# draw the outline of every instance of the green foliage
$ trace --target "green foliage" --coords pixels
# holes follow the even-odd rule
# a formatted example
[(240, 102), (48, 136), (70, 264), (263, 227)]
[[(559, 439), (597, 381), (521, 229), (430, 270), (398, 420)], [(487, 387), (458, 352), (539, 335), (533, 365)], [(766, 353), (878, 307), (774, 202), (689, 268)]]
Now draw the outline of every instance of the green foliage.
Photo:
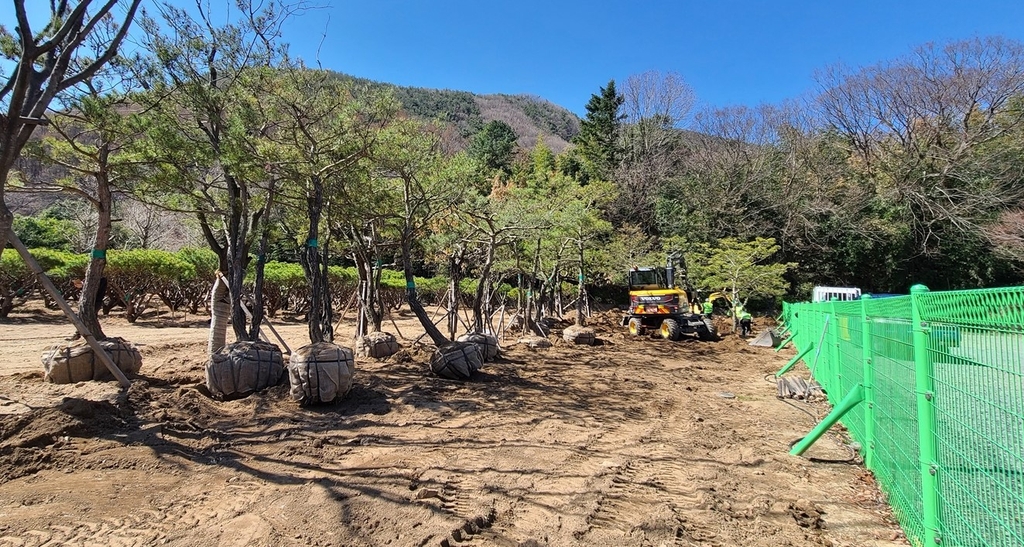
[(530, 152), (530, 171), (526, 174), (527, 182), (527, 187), (539, 191), (549, 186), (553, 177), (556, 173), (555, 168), (555, 157), (552, 151), (546, 144), (541, 136), (538, 136), (536, 143)]
[(480, 123), (480, 110), (472, 93), (462, 91), (442, 90), (408, 87), (396, 87), (396, 97), (406, 111), (420, 117), (454, 123), (458, 126), (468, 129), (475, 125)]
[(34, 277), (31, 271), (17, 252), (9, 251), (0, 255), (0, 318), (7, 317), (12, 309), (24, 303), (34, 289)]
[(193, 279), (207, 279), (212, 281), (219, 266), (219, 260), (216, 254), (208, 248), (183, 248), (176, 252), (176, 257), (182, 261), (191, 265), (194, 272)]
[(498, 120), (494, 120), (489, 122), (477, 133), (472, 137), (467, 151), (469, 156), (481, 162), (487, 169), (503, 171), (510, 174), (513, 157), (517, 146), (516, 144), (518, 137), (513, 129), (505, 122)]
[(595, 250), (593, 267), (596, 271), (603, 272), (611, 284), (626, 286), (628, 270), (632, 267), (658, 266), (664, 264), (665, 260), (664, 254), (657, 251), (654, 239), (641, 231), (637, 226), (626, 225), (619, 228), (605, 243)]
[(780, 249), (773, 238), (757, 238), (748, 242), (742, 242), (732, 238), (723, 238), (713, 245), (701, 243), (693, 247), (690, 253), (686, 256), (691, 280), (696, 288), (710, 292), (728, 290), (734, 295), (737, 301), (744, 302), (751, 297), (766, 298), (777, 298), (785, 294), (790, 284), (785, 278), (786, 273), (798, 265), (794, 263), (769, 262)]
[[(271, 261), (264, 264), (264, 281), (263, 290), (264, 300), (263, 304), (268, 316), (275, 317), (280, 309), (305, 309), (309, 295), (309, 287), (303, 270), (300, 264)], [(246, 284), (251, 286), (255, 277), (255, 273), (251, 267), (246, 275)]]
[(328, 269), (328, 273), (331, 285), (339, 288), (344, 287), (355, 287), (358, 283), (358, 273), (354, 267), (330, 266)]
[(591, 96), (586, 106), (587, 113), (585, 118), (581, 123), (580, 132), (573, 141), (579, 146), (582, 153), (597, 169), (596, 176), (607, 176), (616, 165), (619, 157), (619, 138), (620, 128), (625, 115), (620, 113), (625, 98), (616, 91), (615, 81), (611, 80), (605, 87), (600, 88), (599, 93)]
[(170, 252), (160, 250), (144, 249), (114, 251), (108, 252), (105, 272), (111, 282), (116, 278), (123, 287), (141, 290), (158, 284), (196, 277), (196, 267), (192, 264)]
[(74, 235), (77, 230), (74, 223), (68, 220), (56, 217), (49, 210), (38, 216), (25, 216), (16, 214), (14, 218), (13, 229), (26, 247), (31, 248), (46, 248), (67, 251), (71, 251)]
[[(296, 263), (288, 263), (272, 261), (266, 263), (264, 267), (264, 282), (270, 285), (275, 285), (287, 289), (297, 286), (302, 285), (306, 283), (305, 275), (300, 265)], [(250, 267), (246, 277), (246, 283), (253, 283), (255, 278), (255, 274)]]
[(191, 313), (197, 313), (200, 307), (209, 307), (209, 299), (219, 266), (219, 260), (216, 254), (208, 248), (183, 248), (175, 253), (177, 258), (193, 267), (194, 275), (186, 274), (173, 283), (163, 284), (158, 290), (158, 294), (166, 305), (174, 311), (183, 306)]
[[(9, 251), (0, 256), (0, 317), (6, 317), (12, 309), (21, 304), (37, 289), (35, 276), (17, 252)], [(59, 250), (36, 248), (29, 251), (50, 278), (66, 298), (74, 296), (72, 280), (82, 279), (88, 259), (86, 256)]]

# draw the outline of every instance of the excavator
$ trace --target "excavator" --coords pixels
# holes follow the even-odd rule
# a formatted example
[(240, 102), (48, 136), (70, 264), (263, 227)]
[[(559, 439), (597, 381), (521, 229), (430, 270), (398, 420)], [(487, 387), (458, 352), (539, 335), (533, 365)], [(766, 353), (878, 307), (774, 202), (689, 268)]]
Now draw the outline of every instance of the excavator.
[[(670, 340), (678, 340), (685, 334), (694, 334), (701, 340), (709, 341), (717, 339), (717, 332), (710, 318), (702, 315), (694, 291), (686, 284), (685, 273), (681, 259), (675, 255), (669, 255), (664, 268), (658, 267), (633, 267), (628, 273), (629, 295), (630, 301), (628, 311), (624, 316), (621, 324), (628, 327), (630, 334), (637, 336), (643, 335), (650, 331), (657, 331), (664, 338)], [(676, 283), (677, 265), (682, 283)]]
[(734, 305), (728, 293), (724, 292), (714, 292), (707, 296), (706, 301), (714, 303), (719, 300), (724, 300), (727, 307), (730, 311), (730, 317), (733, 313)]

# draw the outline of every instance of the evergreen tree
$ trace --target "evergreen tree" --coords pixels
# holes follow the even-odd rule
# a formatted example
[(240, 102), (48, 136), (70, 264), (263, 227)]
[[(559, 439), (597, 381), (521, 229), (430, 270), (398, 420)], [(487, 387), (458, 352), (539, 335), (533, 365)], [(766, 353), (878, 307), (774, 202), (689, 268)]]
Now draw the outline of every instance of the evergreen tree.
[(592, 95), (586, 106), (587, 113), (585, 119), (581, 121), (580, 132), (573, 141), (580, 147), (582, 154), (592, 165), (596, 171), (595, 176), (603, 179), (615, 167), (619, 159), (618, 146), (619, 128), (626, 115), (619, 113), (625, 99), (616, 90), (614, 79), (610, 80), (607, 86), (600, 88), (599, 94)]
[(482, 163), (489, 169), (502, 171), (506, 173), (511, 173), (511, 167), (518, 137), (513, 128), (505, 122), (498, 120), (491, 120), (480, 131), (472, 137), (468, 151), (469, 155)]

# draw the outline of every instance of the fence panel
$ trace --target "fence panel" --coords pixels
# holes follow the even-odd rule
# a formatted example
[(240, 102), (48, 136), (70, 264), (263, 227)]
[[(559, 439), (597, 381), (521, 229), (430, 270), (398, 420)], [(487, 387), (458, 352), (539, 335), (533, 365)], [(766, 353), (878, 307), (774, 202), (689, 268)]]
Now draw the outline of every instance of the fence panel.
[[(786, 304), (783, 319), (797, 335), (792, 340), (798, 351), (813, 347), (802, 359), (834, 403), (859, 385), (864, 387), (871, 410), (847, 412), (842, 421), (866, 453), (871, 451), (870, 468), (874, 472), (908, 538), (916, 545), (923, 545), (931, 525), (944, 546), (1024, 546), (1024, 287), (1005, 289), (940, 292), (846, 302)], [(932, 471), (937, 509), (927, 509), (937, 522), (925, 526), (925, 483), (921, 474)], [(934, 428), (918, 422), (919, 407), (934, 413)], [(914, 332), (925, 332), (926, 350), (915, 355)], [(935, 447), (934, 462), (921, 463), (923, 442)], [(930, 382), (918, 383), (917, 370), (928, 371)], [(920, 385), (932, 385), (934, 393), (917, 393)], [(915, 305), (921, 324), (912, 320)]]
[(1024, 293), (1018, 289), (932, 293), (921, 298), (921, 315), (930, 332), (928, 349), (934, 364), (939, 513), (944, 545), (972, 546), (1024, 546), (1024, 377)]

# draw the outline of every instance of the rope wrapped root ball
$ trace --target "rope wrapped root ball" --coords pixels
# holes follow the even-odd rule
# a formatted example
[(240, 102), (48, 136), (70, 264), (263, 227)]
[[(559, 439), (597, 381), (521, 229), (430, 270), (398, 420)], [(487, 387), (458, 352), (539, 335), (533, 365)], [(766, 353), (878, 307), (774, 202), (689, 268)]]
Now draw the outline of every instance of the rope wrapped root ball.
[(593, 328), (575, 325), (572, 325), (563, 330), (563, 339), (571, 343), (582, 345), (594, 345), (596, 342), (596, 334)]
[(290, 357), (288, 368), (291, 397), (302, 404), (329, 403), (343, 398), (351, 389), (355, 370), (354, 354), (351, 349), (327, 342), (319, 342), (298, 348)]
[(398, 352), (400, 347), (393, 334), (383, 332), (371, 332), (364, 336), (357, 338), (355, 348), (356, 354), (361, 357), (368, 357), (376, 359), (384, 359)]
[[(75, 383), (83, 381), (108, 381), (116, 379), (96, 355), (93, 350), (83, 338), (68, 344), (61, 344), (44, 353), (42, 359), (44, 370), (44, 379), (49, 382), (60, 384)], [(142, 356), (135, 346), (121, 338), (113, 337), (98, 342), (118, 368), (127, 375), (138, 373), (142, 365)]]
[(452, 342), (441, 346), (436, 349), (430, 361), (431, 371), (441, 377), (458, 380), (467, 380), (471, 378), (472, 374), (480, 369), (483, 363), (483, 353), (478, 345), (470, 342)]
[(212, 355), (206, 365), (206, 374), (207, 386), (212, 395), (222, 398), (239, 398), (281, 383), (285, 372), (281, 350), (277, 345), (261, 341), (247, 341), (227, 345), (218, 352)]
[(484, 362), (491, 361), (497, 357), (499, 353), (498, 338), (491, 333), (470, 332), (461, 336), (456, 340), (459, 342), (467, 342), (476, 344), (480, 347), (483, 357)]

